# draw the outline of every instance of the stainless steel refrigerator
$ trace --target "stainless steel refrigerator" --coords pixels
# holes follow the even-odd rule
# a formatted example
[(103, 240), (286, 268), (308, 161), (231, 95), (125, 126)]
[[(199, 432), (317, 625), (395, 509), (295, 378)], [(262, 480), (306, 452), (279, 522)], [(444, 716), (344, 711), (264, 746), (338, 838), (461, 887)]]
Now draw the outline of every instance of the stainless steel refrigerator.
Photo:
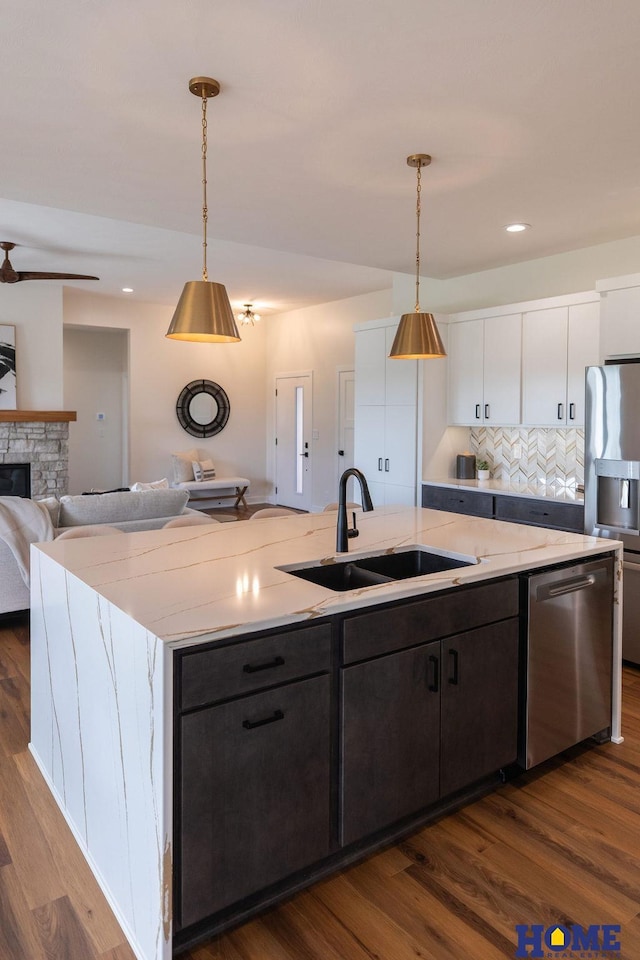
[(585, 442), (585, 532), (596, 536), (620, 540), (624, 543), (623, 622), (623, 658), (640, 665), (640, 360), (588, 367), (586, 374)]

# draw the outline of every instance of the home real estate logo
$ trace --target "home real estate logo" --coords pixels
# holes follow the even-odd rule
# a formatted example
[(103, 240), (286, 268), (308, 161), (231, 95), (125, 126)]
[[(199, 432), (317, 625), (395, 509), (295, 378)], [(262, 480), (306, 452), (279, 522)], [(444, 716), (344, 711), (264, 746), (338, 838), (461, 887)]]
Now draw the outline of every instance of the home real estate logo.
[(621, 928), (619, 924), (590, 925), (586, 927), (576, 925), (566, 926), (558, 924), (546, 928), (542, 925), (516, 925), (517, 943), (515, 958), (583, 958), (590, 960), (605, 958), (613, 960), (620, 955), (621, 947), (619, 936)]

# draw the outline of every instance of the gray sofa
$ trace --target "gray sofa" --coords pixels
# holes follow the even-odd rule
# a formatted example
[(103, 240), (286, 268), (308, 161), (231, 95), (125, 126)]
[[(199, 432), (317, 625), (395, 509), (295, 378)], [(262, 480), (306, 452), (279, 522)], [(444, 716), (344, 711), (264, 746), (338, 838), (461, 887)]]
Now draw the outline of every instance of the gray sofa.
[[(175, 489), (156, 489), (139, 492), (117, 492), (98, 495), (64, 496), (57, 500), (48, 497), (45, 503), (51, 517), (54, 538), (65, 530), (97, 524), (107, 524), (125, 532), (132, 532), (159, 529), (177, 516), (199, 514), (186, 506), (189, 496), (188, 491)], [(30, 604), (29, 589), (24, 582), (12, 551), (4, 540), (0, 538), (0, 615), (28, 609)]]

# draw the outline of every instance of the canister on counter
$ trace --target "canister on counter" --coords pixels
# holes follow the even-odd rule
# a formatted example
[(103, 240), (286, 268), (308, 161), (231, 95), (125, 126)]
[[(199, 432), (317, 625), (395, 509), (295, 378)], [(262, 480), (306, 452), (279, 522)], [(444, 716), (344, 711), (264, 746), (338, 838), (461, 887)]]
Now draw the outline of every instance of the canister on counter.
[(475, 479), (476, 459), (475, 455), (469, 452), (466, 452), (457, 456), (456, 461), (456, 479)]

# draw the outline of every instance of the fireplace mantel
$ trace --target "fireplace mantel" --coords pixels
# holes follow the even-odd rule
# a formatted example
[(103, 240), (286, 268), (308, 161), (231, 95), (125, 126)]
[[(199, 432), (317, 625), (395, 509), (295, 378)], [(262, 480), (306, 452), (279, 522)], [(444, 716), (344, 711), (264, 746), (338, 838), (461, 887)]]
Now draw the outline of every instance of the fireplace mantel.
[(44, 411), (22, 410), (0, 410), (0, 423), (15, 422), (70, 422), (78, 420), (76, 411)]

